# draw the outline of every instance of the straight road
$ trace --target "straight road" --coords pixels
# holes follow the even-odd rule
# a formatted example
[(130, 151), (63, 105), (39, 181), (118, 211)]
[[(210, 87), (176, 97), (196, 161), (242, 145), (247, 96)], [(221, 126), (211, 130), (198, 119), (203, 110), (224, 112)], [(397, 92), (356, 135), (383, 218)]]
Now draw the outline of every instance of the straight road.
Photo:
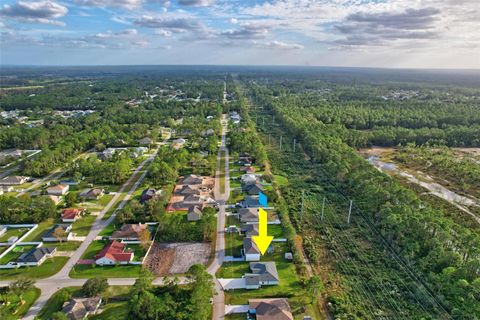
[[(221, 144), (217, 156), (217, 164), (214, 193), (215, 198), (219, 206), (219, 209), (217, 217), (217, 227), (216, 250), (214, 259), (207, 270), (215, 279), (215, 288), (216, 294), (213, 299), (213, 311), (212, 318), (213, 320), (224, 319), (225, 311), (225, 299), (223, 289), (214, 275), (223, 263), (225, 255), (225, 205), (230, 195), (229, 174), (229, 154), (226, 145), (226, 136), (228, 125), (228, 119), (226, 115), (223, 115), (222, 120), (222, 129)], [(220, 186), (220, 180), (225, 178), (225, 186), (224, 193), (221, 193)], [(222, 153), (225, 158), (225, 167), (221, 168), (222, 159)], [(222, 173), (222, 169), (224, 170), (224, 176)]]

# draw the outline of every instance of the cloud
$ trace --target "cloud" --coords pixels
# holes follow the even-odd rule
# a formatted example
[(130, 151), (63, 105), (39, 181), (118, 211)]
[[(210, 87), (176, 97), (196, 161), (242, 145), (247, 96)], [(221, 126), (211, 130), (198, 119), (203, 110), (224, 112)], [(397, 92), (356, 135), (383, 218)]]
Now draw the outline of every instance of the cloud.
[(407, 9), (401, 12), (387, 12), (373, 13), (359, 12), (348, 15), (341, 23), (334, 25), (334, 30), (345, 38), (334, 41), (338, 44), (345, 46), (380, 45), (384, 45), (397, 40), (432, 39), (440, 36), (435, 23), (439, 21), (440, 10), (431, 7), (419, 9)]
[(158, 35), (160, 35), (166, 37), (170, 37), (172, 36), (172, 32), (168, 30), (162, 29), (156, 29), (154, 33)]
[(81, 6), (93, 7), (110, 8), (119, 8), (132, 9), (140, 7), (143, 3), (143, 0), (74, 0), (75, 3)]
[(213, 5), (214, 1), (215, 0), (178, 0), (178, 2), (180, 5), (189, 6), (197, 6), (195, 7), (208, 6)]
[(15, 4), (9, 5), (5, 4), (0, 11), (0, 15), (9, 18), (31, 23), (53, 24), (52, 25), (64, 26), (65, 22), (55, 20), (64, 16), (68, 13), (68, 8), (66, 7), (51, 1), (35, 1), (31, 2), (19, 1)]
[(269, 33), (270, 26), (260, 23), (246, 23), (241, 25), (240, 29), (229, 29), (221, 32), (218, 34), (222, 37), (225, 37), (229, 39), (243, 40), (253, 39), (257, 39), (266, 37)]
[(287, 43), (275, 40), (270, 42), (265, 43), (265, 47), (268, 48), (284, 50), (299, 50), (304, 49), (304, 46), (300, 44), (292, 43)]
[(169, 31), (173, 33), (179, 33), (191, 31), (197, 31), (202, 29), (206, 27), (199, 21), (195, 18), (191, 17), (160, 17), (144, 16), (140, 18), (135, 20), (134, 19), (134, 24), (143, 27), (150, 28), (161, 29)]

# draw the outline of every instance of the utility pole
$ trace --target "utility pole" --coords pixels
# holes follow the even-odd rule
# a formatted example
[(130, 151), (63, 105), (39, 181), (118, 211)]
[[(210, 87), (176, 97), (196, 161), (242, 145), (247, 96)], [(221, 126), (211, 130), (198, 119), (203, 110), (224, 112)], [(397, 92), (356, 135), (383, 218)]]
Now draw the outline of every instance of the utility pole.
[(321, 217), (322, 222), (324, 218), (324, 212), (326, 197), (324, 197), (323, 200), (322, 204)]
[(350, 200), (350, 204), (349, 209), (348, 217), (347, 221), (349, 225), (350, 224), (351, 216), (352, 207), (353, 203), (353, 200)]
[(293, 152), (295, 152), (296, 146), (296, 140), (294, 137), (293, 144)]
[(281, 135), (280, 138), (280, 150), (282, 150), (282, 143), (283, 135)]

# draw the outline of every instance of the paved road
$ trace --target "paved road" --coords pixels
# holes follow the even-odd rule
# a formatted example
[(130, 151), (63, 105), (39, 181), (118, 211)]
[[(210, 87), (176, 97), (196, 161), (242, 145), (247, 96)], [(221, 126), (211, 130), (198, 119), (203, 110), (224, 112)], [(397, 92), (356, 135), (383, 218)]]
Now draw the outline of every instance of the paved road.
[[(219, 210), (217, 218), (217, 227), (216, 250), (214, 259), (208, 268), (208, 272), (215, 277), (215, 272), (220, 268), (224, 260), (225, 254), (225, 204), (228, 199), (230, 193), (229, 176), (229, 155), (228, 150), (226, 147), (226, 137), (228, 122), (226, 115), (223, 115), (222, 122), (222, 132), (221, 145), (217, 157), (217, 166), (214, 193), (215, 198), (219, 204)], [(213, 320), (224, 319), (225, 311), (225, 299), (223, 289), (217, 279), (215, 278), (215, 286), (216, 294), (213, 300), (213, 311), (212, 318)], [(220, 193), (220, 180), (222, 177), (222, 171), (220, 167), (222, 152), (225, 156), (225, 177), (225, 188), (224, 193)]]
[[(117, 208), (123, 208), (129, 200), (133, 194), (143, 181), (148, 171), (146, 170), (137, 178), (138, 174), (142, 171), (144, 167), (154, 159), (158, 152), (158, 147), (153, 154), (143, 161), (134, 171), (128, 180), (124, 183), (120, 189), (99, 214), (96, 218), (89, 233), (78, 249), (72, 255), (62, 269), (56, 274), (48, 278), (36, 281), (36, 285), (41, 291), (41, 295), (30, 309), (24, 318), (28, 320), (33, 320), (38, 314), (51, 296), (58, 290), (65, 287), (82, 285), (87, 279), (73, 279), (69, 277), (69, 273), (88, 247), (105, 227), (113, 221), (115, 214), (112, 214), (107, 220), (101, 220), (104, 216), (117, 202), (123, 193), (134, 180), (137, 179), (120, 203)], [(135, 282), (135, 278), (113, 278), (108, 280), (111, 285), (131, 285)], [(64, 174), (59, 169), (45, 178), (40, 180), (45, 181), (58, 174)], [(0, 281), (0, 286), (8, 285), (11, 281)], [(154, 281), (154, 284), (161, 284), (163, 279), (159, 278)], [(170, 137), (170, 133), (163, 142), (163, 145)]]

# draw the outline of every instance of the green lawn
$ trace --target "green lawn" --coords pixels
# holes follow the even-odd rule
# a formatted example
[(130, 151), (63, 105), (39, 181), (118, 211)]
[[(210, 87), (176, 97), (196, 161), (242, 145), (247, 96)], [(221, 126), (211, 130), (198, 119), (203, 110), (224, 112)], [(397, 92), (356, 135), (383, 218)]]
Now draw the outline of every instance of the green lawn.
[(283, 238), (283, 230), (281, 225), (268, 225), (267, 227), (267, 231), (268, 235), (273, 236), (275, 237), (273, 238)]
[(57, 249), (57, 251), (75, 251), (81, 244), (81, 242), (79, 241), (67, 241), (60, 243), (61, 242), (45, 243), (44, 242), (44, 246), (49, 247), (49, 246), (56, 247)]
[[(92, 317), (94, 319), (124, 319), (123, 315), (127, 315), (117, 307), (116, 309), (117, 304), (123, 304), (125, 313), (127, 305), (126, 302), (117, 302), (118, 300), (127, 299), (130, 286), (110, 286), (102, 296), (107, 297), (114, 302), (108, 303), (103, 307), (105, 311), (100, 315)], [(65, 301), (65, 291), (75, 297), (81, 297), (82, 295), (81, 287), (68, 287), (61, 289), (53, 294), (39, 314), (37, 319), (44, 320), (50, 319), (51, 315), (56, 312), (61, 311)], [(115, 318), (117, 312), (119, 317)]]
[(241, 250), (243, 247), (243, 242), (244, 236), (240, 235), (241, 234), (230, 233), (226, 233), (225, 236), (225, 254), (227, 255), (240, 256), (241, 254)]
[(216, 274), (217, 278), (240, 278), (246, 273), (250, 272), (249, 265), (247, 262), (225, 262), (217, 272)]
[[(99, 235), (102, 236), (110, 236), (116, 229), (117, 231), (117, 225), (115, 224), (115, 220), (114, 220), (102, 230)], [(120, 227), (122, 226), (118, 226), (118, 228)]]
[(11, 316), (7, 315), (6, 317), (1, 319), (10, 320), (19, 319), (23, 317), (38, 298), (40, 296), (41, 290), (35, 287), (27, 291), (22, 297), (25, 302), (23, 305), (19, 306), (20, 301), (19, 301), (18, 297), (12, 294), (8, 296), (9, 305), (8, 307), (12, 314)]
[(87, 248), (81, 258), (82, 259), (93, 259), (96, 254), (103, 249), (103, 247), (109, 242), (105, 241), (92, 241), (92, 242)]
[(0, 238), (0, 242), (7, 242), (8, 239), (13, 236), (20, 238), (23, 235), (30, 229), (26, 228), (8, 228), (5, 234), (3, 234)]
[(102, 276), (110, 278), (134, 278), (138, 277), (140, 271), (142, 266), (140, 265), (126, 265), (112, 266), (80, 265), (76, 265), (72, 270), (69, 275), (73, 278), (92, 278), (98, 276)]
[(27, 242), (40, 241), (43, 234), (44, 233), (53, 226), (54, 222), (54, 220), (50, 218), (38, 224), (38, 227), (27, 237), (23, 240), (23, 242)]
[(128, 319), (128, 303), (127, 301), (123, 301), (121, 302), (114, 302), (108, 303), (103, 307), (103, 311), (101, 314), (90, 317), (88, 318), (91, 320), (121, 320)]
[(24, 246), (16, 246), (9, 252), (3, 257), (0, 260), (0, 264), (6, 264), (11, 261), (15, 261), (17, 259), (24, 253), (34, 248), (34, 246), (32, 245), (28, 245)]
[(37, 318), (40, 319), (49, 320), (52, 314), (56, 312), (61, 310), (64, 302), (66, 302), (64, 294), (67, 293), (71, 294), (73, 297), (77, 297), (81, 296), (81, 287), (66, 287), (68, 288), (63, 288), (52, 295), (38, 315)]
[(65, 264), (69, 258), (67, 257), (55, 257), (48, 259), (41, 265), (37, 267), (24, 267), (16, 269), (0, 269), (0, 279), (4, 280), (11, 279), (17, 279), (23, 277), (31, 278), (36, 279), (45, 278), (53, 275), (57, 273)]
[(87, 236), (96, 218), (96, 216), (92, 215), (87, 215), (82, 217), (78, 220), (74, 222), (72, 228), (72, 232), (76, 234), (78, 236)]
[(277, 183), (279, 186), (283, 186), (288, 185), (289, 182), (287, 177), (285, 177), (281, 175), (274, 175), (274, 179)]

